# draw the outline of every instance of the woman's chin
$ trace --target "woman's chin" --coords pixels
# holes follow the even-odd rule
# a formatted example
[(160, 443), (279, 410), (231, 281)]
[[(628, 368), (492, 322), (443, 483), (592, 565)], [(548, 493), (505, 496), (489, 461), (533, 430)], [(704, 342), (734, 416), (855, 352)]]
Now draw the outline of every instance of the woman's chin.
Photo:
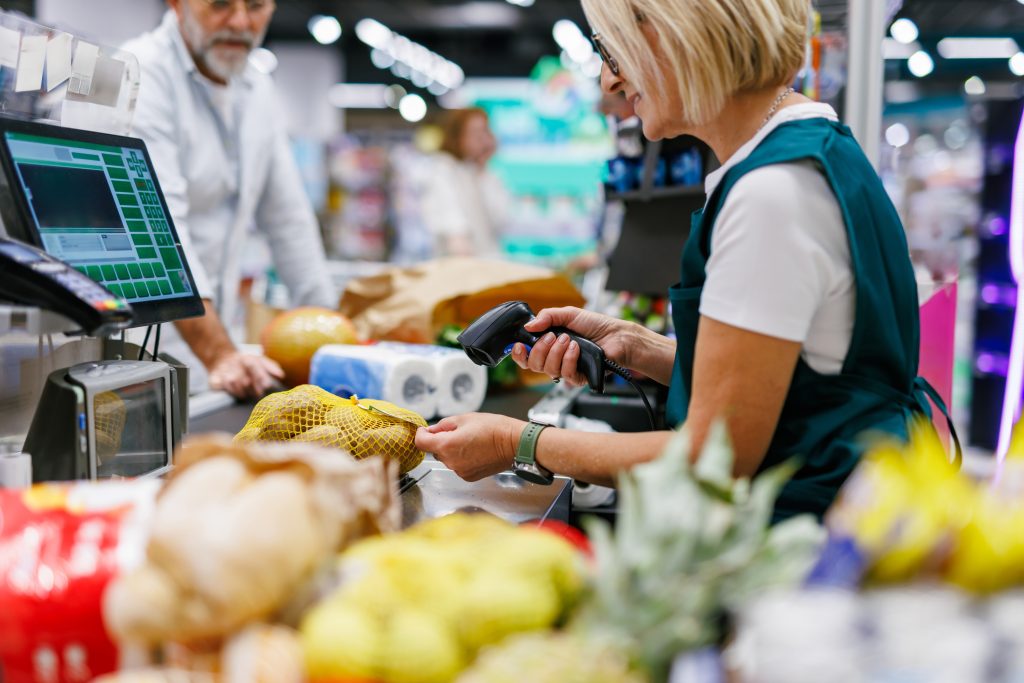
[(651, 141), (657, 141), (666, 137), (665, 135), (664, 126), (660, 122), (641, 119), (642, 129), (645, 138)]

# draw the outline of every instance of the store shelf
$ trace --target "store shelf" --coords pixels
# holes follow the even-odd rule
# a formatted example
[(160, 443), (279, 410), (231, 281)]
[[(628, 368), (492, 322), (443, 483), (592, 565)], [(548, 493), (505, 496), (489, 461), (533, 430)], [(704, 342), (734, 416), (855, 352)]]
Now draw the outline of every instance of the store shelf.
[(671, 186), (650, 188), (646, 190), (642, 189), (621, 193), (609, 193), (606, 198), (609, 201), (648, 201), (654, 199), (669, 197), (689, 196), (704, 195), (704, 185), (687, 185), (685, 186)]

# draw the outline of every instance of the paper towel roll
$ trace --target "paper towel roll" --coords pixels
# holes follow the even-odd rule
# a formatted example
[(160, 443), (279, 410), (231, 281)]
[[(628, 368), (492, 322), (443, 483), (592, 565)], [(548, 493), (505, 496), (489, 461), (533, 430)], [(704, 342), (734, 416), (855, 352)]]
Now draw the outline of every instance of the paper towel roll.
[(310, 383), (343, 397), (356, 395), (362, 398), (381, 399), (415, 412), (427, 419), (435, 417), (437, 413), (437, 373), (435, 365), (426, 359), (374, 347), (351, 345), (327, 345), (318, 350), (313, 357), (310, 368)]
[(429, 345), (406, 344), (394, 342), (381, 342), (375, 347), (430, 360), (435, 366), (438, 378), (437, 385), (438, 414), (443, 417), (478, 411), (481, 407), (486, 396), (487, 384), (487, 368), (474, 364), (461, 349)]

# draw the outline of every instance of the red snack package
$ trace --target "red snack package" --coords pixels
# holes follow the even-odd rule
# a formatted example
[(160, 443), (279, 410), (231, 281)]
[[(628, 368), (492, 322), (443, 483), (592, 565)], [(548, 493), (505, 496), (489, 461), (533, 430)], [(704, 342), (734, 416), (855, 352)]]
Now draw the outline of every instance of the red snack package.
[(160, 485), (157, 480), (115, 482), (54, 484), (40, 485), (24, 491), (0, 490), (0, 679), (6, 683), (85, 683), (119, 668), (120, 653), (104, 627), (101, 608), (103, 592), (111, 579), (142, 560), (145, 546), (145, 523)]

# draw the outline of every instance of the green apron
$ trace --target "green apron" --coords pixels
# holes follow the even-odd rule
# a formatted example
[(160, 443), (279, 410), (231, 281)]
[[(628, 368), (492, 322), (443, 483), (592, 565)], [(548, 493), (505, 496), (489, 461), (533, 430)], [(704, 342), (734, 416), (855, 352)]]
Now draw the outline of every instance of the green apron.
[[(691, 391), (700, 302), (715, 219), (732, 187), (746, 173), (765, 166), (808, 160), (815, 161), (837, 198), (845, 222), (856, 289), (855, 319), (851, 344), (839, 376), (819, 374), (800, 358), (774, 435), (761, 470), (797, 457), (803, 465), (779, 496), (775, 510), (776, 521), (807, 511), (821, 517), (865, 450), (864, 432), (882, 433), (906, 440), (909, 420), (917, 414), (932, 415), (927, 396), (946, 412), (937, 394), (918, 376), (919, 318), (916, 282), (901, 221), (881, 182), (847, 127), (822, 117), (786, 123), (774, 130), (747, 158), (728, 171), (704, 208), (693, 215), (691, 233), (683, 252), (681, 282), (669, 291), (678, 343), (667, 407), (669, 423), (677, 425), (686, 420)], [(770, 218), (760, 228), (771, 229)]]

